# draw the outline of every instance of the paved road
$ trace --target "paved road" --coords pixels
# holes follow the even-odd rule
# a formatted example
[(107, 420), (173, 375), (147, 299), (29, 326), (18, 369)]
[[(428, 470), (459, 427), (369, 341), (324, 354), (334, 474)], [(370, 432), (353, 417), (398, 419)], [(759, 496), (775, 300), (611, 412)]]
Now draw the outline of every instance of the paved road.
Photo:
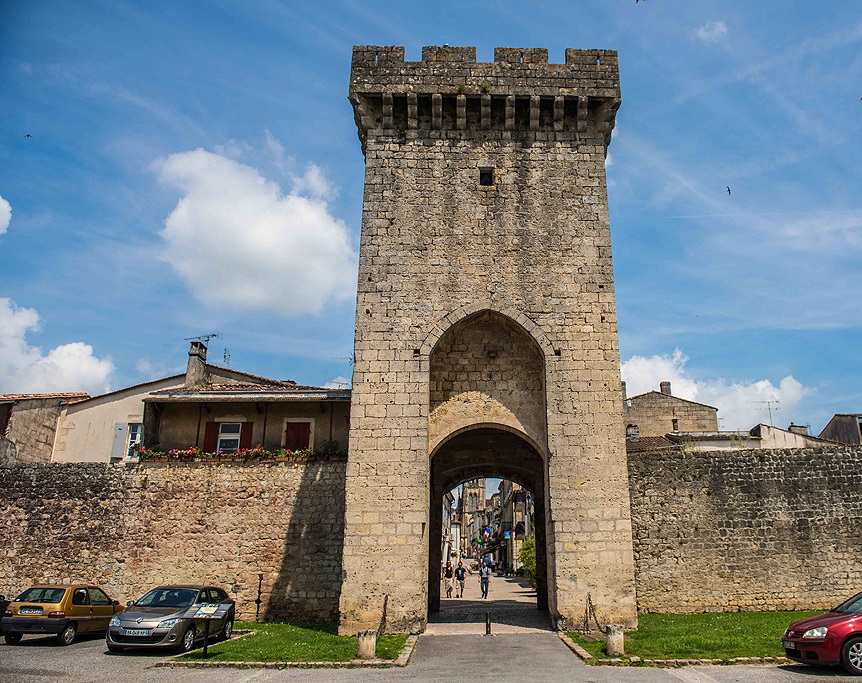
[[(167, 656), (149, 651), (116, 655), (106, 653), (103, 638), (85, 638), (68, 647), (57, 646), (52, 639), (26, 636), (19, 646), (0, 645), (0, 683), (268, 683), (300, 681), (312, 683), (438, 683), (442, 680), (499, 683), (526, 681), (538, 683), (790, 683), (862, 683), (862, 678), (847, 677), (841, 670), (805, 667), (801, 665), (702, 667), (679, 669), (626, 668), (587, 666), (574, 656), (548, 627), (546, 615), (535, 608), (535, 596), (523, 580), (492, 578), (490, 599), (481, 601), (476, 576), (467, 582), (465, 599), (443, 599), (440, 614), (434, 615), (427, 634), (420, 638), (410, 666), (402, 669), (276, 670), (204, 670), (151, 668)], [(485, 637), (484, 612), (492, 612), (492, 637)]]
[(513, 577), (491, 577), (488, 599), (482, 599), (477, 573), (467, 578), (463, 598), (442, 598), (440, 613), (430, 615), (426, 635), (484, 635), (486, 613), (491, 616), (493, 634), (550, 632), (550, 623), (547, 612), (540, 612), (536, 607), (536, 595), (525, 578)]
[(422, 637), (409, 667), (402, 669), (365, 670), (241, 670), (219, 669), (207, 671), (195, 670), (150, 668), (161, 656), (147, 653), (140, 655), (107, 655), (101, 638), (79, 641), (69, 647), (61, 647), (46, 639), (26, 638), (19, 646), (0, 645), (0, 682), (5, 683), (174, 683), (280, 683), (294, 681), (316, 683), (438, 683), (442, 680), (499, 683), (513, 681), (545, 683), (739, 683), (860, 683), (860, 679), (843, 675), (838, 670), (818, 669), (801, 666), (761, 666), (697, 667), (674, 670), (585, 666), (567, 650), (554, 633), (520, 633), (488, 637), (471, 635)]

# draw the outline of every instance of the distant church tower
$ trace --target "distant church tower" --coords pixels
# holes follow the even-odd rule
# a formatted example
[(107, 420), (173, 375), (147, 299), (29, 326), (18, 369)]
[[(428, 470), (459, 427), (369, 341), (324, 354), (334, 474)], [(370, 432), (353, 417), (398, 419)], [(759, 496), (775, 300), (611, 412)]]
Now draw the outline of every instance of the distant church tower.
[(420, 632), (439, 603), (440, 507), (445, 492), (466, 481), (487, 477), (509, 478), (533, 492), (536, 506), (538, 604), (560, 628), (574, 625), (583, 616), (587, 592), (604, 618), (635, 625), (636, 614), (629, 496), (621, 412), (618, 342), (604, 160), (620, 98), (616, 52), (599, 50), (567, 50), (565, 64), (549, 64), (545, 49), (496, 49), (493, 63), (476, 63), (475, 47), (424, 47), (421, 62), (404, 62), (404, 48), (357, 46), (354, 50), (349, 93), (366, 162), (357, 306), (341, 602), (341, 632), (383, 628), (388, 632)]

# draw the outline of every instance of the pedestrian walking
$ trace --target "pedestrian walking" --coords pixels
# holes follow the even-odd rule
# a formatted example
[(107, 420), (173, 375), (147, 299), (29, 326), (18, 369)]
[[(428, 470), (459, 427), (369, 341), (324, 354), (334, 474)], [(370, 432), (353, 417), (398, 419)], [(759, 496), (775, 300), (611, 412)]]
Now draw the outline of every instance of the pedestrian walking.
[(446, 595), (446, 597), (451, 598), (454, 587), (454, 569), (450, 560), (448, 561), (443, 571), (443, 577)]
[(467, 573), (467, 570), (463, 567), (463, 563), (459, 561), (458, 566), (455, 570), (455, 578), (458, 583), (458, 593), (457, 597), (463, 598), (465, 582)]
[(491, 574), (491, 569), (486, 559), (480, 566), (479, 573), (479, 581), (482, 595), (482, 599), (486, 599), (488, 596), (490, 576)]

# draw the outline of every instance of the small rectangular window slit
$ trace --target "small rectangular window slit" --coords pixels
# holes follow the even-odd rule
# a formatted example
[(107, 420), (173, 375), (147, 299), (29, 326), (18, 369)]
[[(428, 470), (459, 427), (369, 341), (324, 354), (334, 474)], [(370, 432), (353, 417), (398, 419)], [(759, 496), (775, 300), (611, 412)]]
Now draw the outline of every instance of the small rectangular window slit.
[(481, 186), (493, 186), (494, 182), (494, 168), (479, 168), (479, 178)]

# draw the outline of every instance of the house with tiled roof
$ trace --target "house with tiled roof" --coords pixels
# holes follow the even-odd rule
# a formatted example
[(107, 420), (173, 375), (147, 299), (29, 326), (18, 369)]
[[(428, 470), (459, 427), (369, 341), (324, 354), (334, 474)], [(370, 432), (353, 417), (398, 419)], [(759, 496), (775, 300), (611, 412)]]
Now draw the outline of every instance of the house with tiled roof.
[[(330, 431), (342, 438), (346, 446), (346, 411), (333, 410), (332, 426), (322, 415), (327, 411), (318, 404), (322, 401), (344, 402), (345, 391), (299, 386), (294, 382), (272, 379), (206, 363), (207, 346), (197, 341), (191, 345), (186, 373), (174, 375), (125, 388), (64, 406), (59, 418), (52, 462), (118, 462), (137, 459), (139, 449), (145, 440), (149, 446), (163, 449), (205, 447), (228, 443), (227, 438), (219, 442), (218, 433), (222, 422), (230, 421), (223, 430), (238, 429), (243, 433), (236, 439), (244, 444), (257, 436), (250, 431), (254, 423), (271, 438), (275, 420), (291, 419), (291, 432), (299, 432), (298, 440), (307, 435), (312, 444), (315, 430), (329, 436)], [(268, 406), (272, 403), (291, 403), (291, 409), (276, 409), (269, 417)], [(349, 407), (349, 390), (344, 404)], [(261, 420), (259, 410), (265, 414)]]
[(718, 432), (717, 408), (671, 395), (671, 382), (663, 381), (660, 385), (660, 391), (653, 391), (630, 397), (626, 397), (626, 383), (622, 382), (622, 389), (627, 440), (648, 437), (662, 437), (669, 433), (686, 432)]
[(62, 393), (0, 394), (0, 463), (25, 462), (50, 462), (58, 423), (58, 417), (65, 406), (90, 398), (86, 392), (63, 392)]
[(229, 453), (236, 450), (260, 447), (272, 451), (284, 449), (294, 451), (314, 450), (325, 444), (337, 444), (342, 451), (347, 447), (351, 390), (299, 385), (293, 381), (273, 380), (206, 364), (206, 347), (199, 342), (193, 342), (189, 354), (188, 367), (182, 385), (150, 392), (145, 398), (143, 446), (165, 452), (172, 450), (199, 449), (206, 453)]

